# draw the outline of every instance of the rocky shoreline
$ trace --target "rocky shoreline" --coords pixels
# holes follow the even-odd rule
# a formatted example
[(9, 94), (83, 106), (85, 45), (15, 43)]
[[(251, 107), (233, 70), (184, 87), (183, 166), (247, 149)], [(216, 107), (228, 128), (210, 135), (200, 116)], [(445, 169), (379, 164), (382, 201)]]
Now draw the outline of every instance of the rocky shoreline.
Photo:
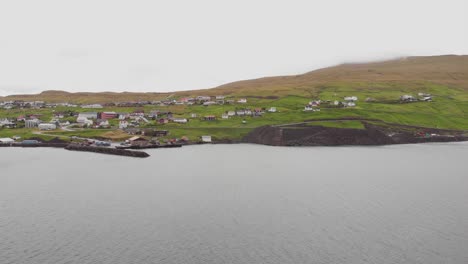
[[(211, 143), (189, 142), (183, 145), (216, 144), (233, 144), (248, 143), (275, 146), (359, 146), (405, 144), (437, 142), (453, 142), (468, 141), (468, 135), (466, 131), (460, 131), (436, 129), (387, 123), (382, 122), (378, 124), (369, 122), (373, 120), (361, 120), (365, 129), (345, 128), (340, 128), (317, 126), (307, 122), (303, 123), (274, 126), (264, 126), (256, 128), (247, 135), (241, 140), (236, 140), (226, 139), (216, 140)], [(151, 156), (147, 153), (142, 151), (131, 150), (123, 148), (116, 148), (92, 146), (82, 144), (70, 143), (56, 140), (52, 142), (45, 142), (34, 144), (24, 144), (18, 143), (0, 144), (0, 147), (22, 147), (26, 148), (43, 147), (61, 148), (72, 151), (80, 151), (123, 156), (143, 158)], [(144, 147), (135, 147), (135, 149), (143, 149)]]

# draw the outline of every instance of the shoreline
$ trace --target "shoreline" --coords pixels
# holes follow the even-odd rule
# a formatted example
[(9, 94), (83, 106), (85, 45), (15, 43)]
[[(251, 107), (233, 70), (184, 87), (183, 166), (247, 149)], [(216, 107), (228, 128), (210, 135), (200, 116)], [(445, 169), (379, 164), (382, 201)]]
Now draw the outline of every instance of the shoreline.
[(468, 141), (468, 135), (466, 131), (447, 130), (432, 128), (426, 128), (388, 123), (370, 123), (370, 120), (364, 121), (362, 119), (364, 127), (362, 129), (354, 128), (341, 128), (312, 125), (308, 122), (291, 124), (264, 126), (256, 128), (241, 139), (215, 139), (211, 142), (191, 141), (185, 141), (181, 143), (160, 145), (156, 144), (133, 145), (127, 146), (94, 146), (77, 143), (60, 141), (35, 143), (25, 144), (17, 142), (5, 144), (0, 144), (0, 147), (15, 147), (32, 148), (41, 147), (62, 148), (66, 150), (75, 151), (91, 152), (101, 154), (114, 155), (143, 158), (151, 156), (142, 150), (149, 149), (170, 148), (194, 145), (244, 144), (242, 143), (272, 146), (294, 147), (333, 146), (380, 146), (406, 144), (464, 142)]
[[(211, 145), (229, 145), (248, 144), (268, 146), (281, 147), (348, 147), (356, 147), (363, 146), (367, 147), (376, 146), (407, 145), (421, 144), (438, 143), (445, 143), (468, 142), (468, 137), (462, 138), (457, 137), (453, 140), (447, 137), (442, 138), (429, 140), (421, 139), (421, 141), (413, 142), (386, 143), (382, 144), (327, 144), (305, 145), (275, 145), (258, 143), (241, 140), (224, 140), (209, 142), (192, 142), (181, 144), (179, 146), (188, 146)], [(12, 144), (0, 144), (0, 148), (61, 148), (65, 149), (67, 146), (74, 145), (73, 143), (51, 143), (29, 144), (14, 143)], [(104, 149), (129, 150), (127, 149), (120, 149), (113, 147), (111, 147), (81, 146), (83, 147), (99, 149)], [(134, 152), (138, 149), (149, 149), (168, 148), (166, 147), (160, 147), (156, 148), (152, 147), (141, 147), (130, 150)]]

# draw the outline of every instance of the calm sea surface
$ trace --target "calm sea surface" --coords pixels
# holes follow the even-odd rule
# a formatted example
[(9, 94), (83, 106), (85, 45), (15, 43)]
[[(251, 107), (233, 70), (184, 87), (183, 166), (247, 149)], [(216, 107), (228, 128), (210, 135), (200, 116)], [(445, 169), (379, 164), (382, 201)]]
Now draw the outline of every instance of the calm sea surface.
[(468, 143), (372, 147), (327, 147), (295, 148), (248, 145), (208, 145), (147, 151), (153, 156), (141, 159), (48, 149), (0, 148), (0, 264), (98, 263), (103, 264), (190, 263), (377, 263), (468, 264)]

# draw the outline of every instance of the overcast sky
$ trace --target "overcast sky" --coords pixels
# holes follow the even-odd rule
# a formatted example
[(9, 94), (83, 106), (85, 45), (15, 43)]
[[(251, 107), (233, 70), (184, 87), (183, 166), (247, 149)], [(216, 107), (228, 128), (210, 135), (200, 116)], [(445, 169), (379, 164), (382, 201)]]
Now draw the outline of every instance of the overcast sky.
[(124, 0), (0, 0), (0, 95), (39, 92), (45, 90), (91, 91), (167, 91), (206, 88), (237, 80), (276, 75), (296, 74), (344, 62), (365, 61), (411, 55), (468, 54), (468, 0), (345, 0), (341, 1), (333, 0), (235, 0), (231, 1), (213, 0)]

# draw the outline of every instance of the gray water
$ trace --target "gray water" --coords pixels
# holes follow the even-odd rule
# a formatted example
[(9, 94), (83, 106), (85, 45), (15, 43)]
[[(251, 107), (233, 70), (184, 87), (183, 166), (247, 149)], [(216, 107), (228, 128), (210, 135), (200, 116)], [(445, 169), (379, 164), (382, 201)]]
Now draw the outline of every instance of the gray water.
[(388, 263), (468, 263), (468, 143), (372, 147), (329, 147), (295, 148), (246, 145), (217, 145), (191, 146), (178, 149), (150, 150), (151, 158), (141, 159), (66, 151), (58, 149), (0, 149), (0, 264), (27, 264), (80, 263), (118, 264), (173, 263)]

